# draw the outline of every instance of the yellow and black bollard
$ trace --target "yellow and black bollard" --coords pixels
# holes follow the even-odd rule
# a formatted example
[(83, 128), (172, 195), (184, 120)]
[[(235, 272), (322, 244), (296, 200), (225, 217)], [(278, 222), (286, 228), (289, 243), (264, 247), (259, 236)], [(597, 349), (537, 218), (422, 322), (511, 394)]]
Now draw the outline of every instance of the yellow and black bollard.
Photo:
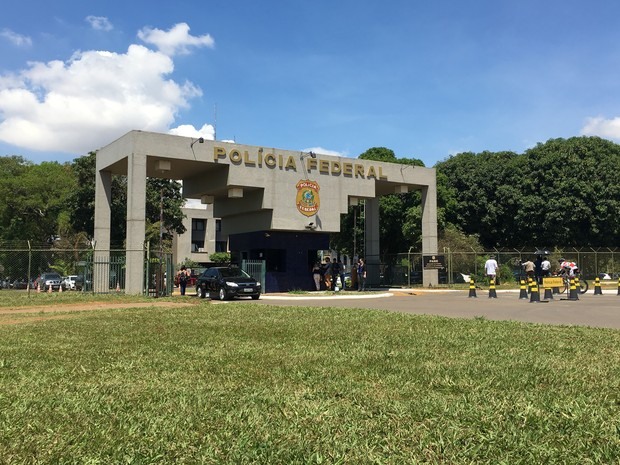
[(618, 283), (618, 289), (617, 294), (620, 295), (620, 278), (619, 276)]
[(524, 279), (521, 279), (520, 282), (520, 292), (519, 299), (528, 299), (528, 293), (526, 288), (526, 284)]
[(534, 280), (532, 283), (530, 295), (530, 303), (539, 303), (540, 301), (540, 295), (537, 281)]
[(490, 282), (488, 298), (497, 298), (496, 288), (495, 283), (495, 279), (491, 279)]
[(574, 277), (570, 277), (570, 288), (568, 300), (579, 300), (578, 294), (577, 292), (576, 281)]
[(595, 278), (594, 291), (594, 295), (602, 295), (602, 290), (599, 276)]
[(544, 281), (543, 279), (544, 293), (543, 299), (548, 300), (553, 300), (553, 295), (552, 288), (544, 283)]
[(476, 292), (475, 283), (473, 278), (470, 278), (469, 296), (467, 297), (472, 298), (477, 298)]

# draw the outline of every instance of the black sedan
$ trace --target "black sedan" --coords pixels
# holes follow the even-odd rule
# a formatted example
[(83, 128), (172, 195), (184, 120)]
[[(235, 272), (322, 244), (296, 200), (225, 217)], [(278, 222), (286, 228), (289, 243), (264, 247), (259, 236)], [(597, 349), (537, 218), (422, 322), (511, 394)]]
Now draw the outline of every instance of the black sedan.
[(244, 271), (236, 267), (212, 267), (207, 269), (197, 278), (196, 285), (197, 294), (202, 298), (215, 295), (221, 300), (231, 299), (235, 297), (245, 296), (249, 296), (254, 300), (259, 299), (261, 292), (261, 284)]

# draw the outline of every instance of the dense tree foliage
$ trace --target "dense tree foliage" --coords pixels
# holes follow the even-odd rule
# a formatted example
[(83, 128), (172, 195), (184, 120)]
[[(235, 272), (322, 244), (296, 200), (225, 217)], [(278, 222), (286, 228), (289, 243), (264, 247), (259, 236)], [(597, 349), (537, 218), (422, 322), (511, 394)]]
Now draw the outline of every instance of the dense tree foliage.
[(478, 234), (483, 247), (517, 247), (525, 245), (553, 246), (614, 247), (618, 245), (620, 234), (620, 146), (609, 141), (595, 137), (577, 137), (568, 139), (555, 139), (539, 144), (520, 155), (509, 152), (472, 154), (468, 153), (459, 154), (435, 165), (445, 188), (458, 201), (443, 205), (447, 221), (467, 234)]
[[(6, 199), (6, 203), (0, 203), (0, 240), (6, 241), (29, 240), (39, 243), (55, 241), (61, 241), (64, 246), (74, 246), (89, 244), (94, 232), (95, 174), (96, 153), (92, 153), (74, 160), (72, 164), (59, 164), (51, 161), (35, 165), (18, 156), (0, 157), (0, 196)], [(163, 242), (169, 244), (173, 233), (182, 233), (186, 230), (182, 224), (183, 215), (180, 209), (183, 202), (180, 183), (174, 181), (148, 178), (147, 183), (146, 204), (147, 240), (154, 244), (159, 244), (160, 228), (160, 210), (163, 206)], [(112, 176), (111, 236), (112, 247), (122, 247), (125, 240), (127, 183), (125, 176)]]

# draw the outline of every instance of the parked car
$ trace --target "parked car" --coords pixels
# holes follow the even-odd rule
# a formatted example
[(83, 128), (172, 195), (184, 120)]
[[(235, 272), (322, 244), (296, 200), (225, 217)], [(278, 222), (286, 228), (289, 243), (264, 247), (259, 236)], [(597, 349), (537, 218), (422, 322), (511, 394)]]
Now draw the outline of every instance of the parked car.
[(61, 276), (55, 272), (47, 272), (41, 274), (35, 281), (35, 288), (40, 284), (42, 290), (47, 291), (51, 285), (53, 291), (59, 291), (62, 285), (64, 291), (66, 287), (63, 285)]
[(70, 275), (63, 278), (64, 289), (71, 290), (82, 290), (83, 284), (83, 279), (81, 276), (75, 275)]
[(244, 271), (237, 267), (212, 267), (205, 270), (198, 278), (196, 282), (196, 293), (202, 298), (215, 295), (221, 300), (231, 299), (235, 297), (245, 296), (249, 296), (254, 300), (259, 299), (261, 292), (261, 284)]

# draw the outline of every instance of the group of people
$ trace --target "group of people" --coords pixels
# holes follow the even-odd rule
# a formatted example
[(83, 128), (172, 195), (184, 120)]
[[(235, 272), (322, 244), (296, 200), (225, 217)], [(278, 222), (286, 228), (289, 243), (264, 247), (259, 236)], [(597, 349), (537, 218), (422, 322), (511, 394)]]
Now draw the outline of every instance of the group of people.
[[(341, 260), (331, 260), (330, 257), (325, 257), (323, 265), (318, 261), (313, 265), (312, 272), (315, 287), (317, 291), (321, 290), (322, 284), (325, 289), (335, 291), (345, 288), (345, 268)], [(366, 266), (363, 258), (360, 258), (355, 266), (355, 274), (359, 291), (365, 290), (366, 282)], [(340, 279), (340, 288), (337, 284), (338, 279)]]
[[(538, 254), (534, 263), (530, 259), (520, 264), (527, 278), (535, 279), (541, 285), (543, 278), (551, 276), (552, 266), (547, 256)], [(577, 264), (564, 258), (558, 260), (559, 264), (558, 275), (575, 276), (579, 271)], [(485, 263), (485, 273), (489, 280), (493, 280), (495, 284), (499, 284), (497, 275), (499, 267), (494, 255), (491, 255)]]

